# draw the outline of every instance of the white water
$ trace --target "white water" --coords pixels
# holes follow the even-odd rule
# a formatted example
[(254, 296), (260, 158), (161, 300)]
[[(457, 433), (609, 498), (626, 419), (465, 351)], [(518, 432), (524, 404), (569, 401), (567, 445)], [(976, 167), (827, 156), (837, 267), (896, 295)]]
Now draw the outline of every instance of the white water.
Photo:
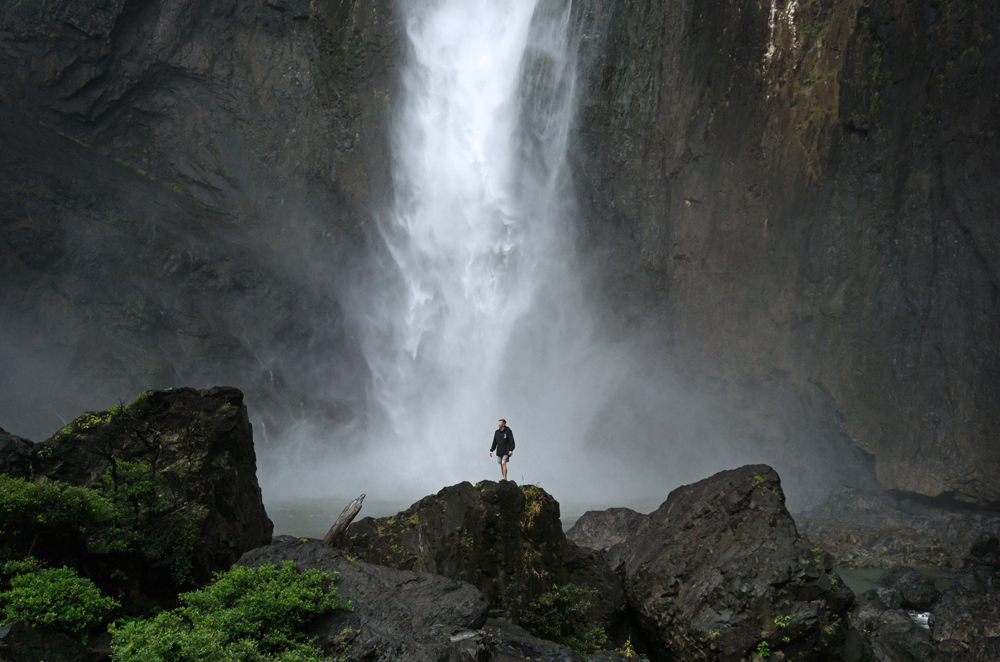
[(593, 417), (624, 375), (624, 363), (613, 348), (595, 345), (593, 318), (580, 295), (572, 244), (572, 203), (565, 175), (566, 146), (574, 111), (576, 59), (569, 0), (443, 0), (407, 4), (407, 31), (413, 54), (403, 78), (404, 98), (394, 134), (396, 207), (381, 229), (402, 285), (398, 291), (378, 292), (369, 308), (364, 348), (374, 377), (374, 394), (389, 426), (365, 440), (350, 475), (339, 480), (421, 495), (460, 480), (499, 479), (499, 469), (487, 454), (498, 417), (506, 418), (518, 441), (508, 476), (566, 492), (600, 470), (607, 477), (608, 462), (584, 462), (582, 442)]

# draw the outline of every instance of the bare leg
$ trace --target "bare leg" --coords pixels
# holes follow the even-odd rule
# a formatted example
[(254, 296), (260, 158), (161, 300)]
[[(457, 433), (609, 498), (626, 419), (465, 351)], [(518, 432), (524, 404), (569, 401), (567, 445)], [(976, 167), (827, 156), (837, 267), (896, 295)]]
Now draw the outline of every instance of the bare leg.
[(507, 465), (505, 457), (501, 462), (501, 469), (503, 477), (503, 480), (507, 480)]

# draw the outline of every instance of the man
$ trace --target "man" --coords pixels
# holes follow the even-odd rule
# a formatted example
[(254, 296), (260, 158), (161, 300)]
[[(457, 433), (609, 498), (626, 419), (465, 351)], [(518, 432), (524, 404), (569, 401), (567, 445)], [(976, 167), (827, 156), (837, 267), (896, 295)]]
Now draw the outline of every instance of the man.
[(506, 426), (506, 422), (503, 418), (499, 419), (498, 429), (494, 434), (493, 444), (490, 450), (490, 457), (496, 450), (498, 462), (500, 464), (503, 480), (507, 480), (507, 464), (515, 447), (514, 437), (510, 428)]

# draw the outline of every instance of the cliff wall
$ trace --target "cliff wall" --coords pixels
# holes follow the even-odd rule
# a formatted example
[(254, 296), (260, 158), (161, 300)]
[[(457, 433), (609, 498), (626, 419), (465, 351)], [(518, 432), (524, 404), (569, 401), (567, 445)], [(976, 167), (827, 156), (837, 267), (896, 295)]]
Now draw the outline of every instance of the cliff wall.
[(240, 383), (272, 429), (291, 425), (307, 412), (335, 423), (351, 419), (361, 412), (367, 376), (344, 309), (345, 274), (355, 273), (369, 245), (371, 216), (390, 194), (387, 124), (398, 48), (391, 3), (378, 1), (80, 0), (40, 3), (0, 2), (0, 303), (0, 365), (5, 423), (28, 435), (45, 436), (82, 408), (101, 408), (146, 389), (186, 384)]
[(744, 384), (780, 383), (802, 391), (819, 389), (831, 399), (851, 439), (874, 457), (878, 480), (884, 488), (980, 502), (1000, 502), (1000, 447), (993, 422), (1000, 407), (1000, 193), (995, 183), (1000, 172), (1000, 11), (995, 3), (873, 0), (672, 1), (623, 0), (610, 7), (596, 7), (586, 18), (599, 28), (589, 42), (590, 74), (582, 100), (576, 179), (590, 216), (584, 241), (607, 275), (602, 285), (623, 318), (641, 318), (680, 360), (723, 381)]

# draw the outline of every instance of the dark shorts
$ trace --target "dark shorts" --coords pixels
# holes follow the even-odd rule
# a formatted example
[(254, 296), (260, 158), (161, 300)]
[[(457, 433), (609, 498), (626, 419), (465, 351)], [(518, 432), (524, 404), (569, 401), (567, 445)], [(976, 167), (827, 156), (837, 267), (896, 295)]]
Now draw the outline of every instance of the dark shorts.
[(510, 461), (511, 457), (507, 455), (502, 455), (498, 454), (497, 456), (497, 460), (498, 464), (500, 464), (505, 461), (508, 462)]

